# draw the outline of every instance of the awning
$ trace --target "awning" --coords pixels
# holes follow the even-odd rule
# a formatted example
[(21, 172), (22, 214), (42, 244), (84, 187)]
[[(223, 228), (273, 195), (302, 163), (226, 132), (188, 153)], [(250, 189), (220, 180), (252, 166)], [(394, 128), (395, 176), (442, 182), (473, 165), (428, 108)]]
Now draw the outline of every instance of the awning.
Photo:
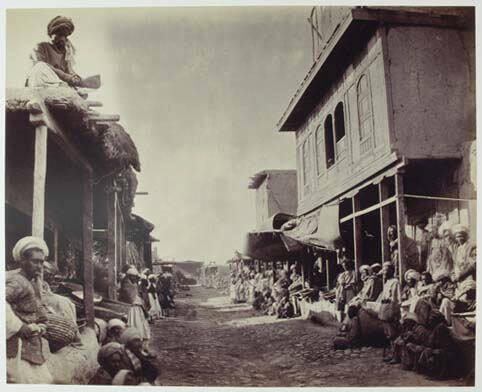
[(260, 226), (263, 231), (278, 230), (287, 222), (292, 219), (295, 218), (293, 215), (288, 214), (279, 212), (271, 216), (263, 222)]
[(270, 230), (268, 231), (264, 231), (248, 232), (246, 238), (245, 249), (243, 253), (255, 259), (267, 261), (277, 261), (289, 259), (291, 255), (284, 243), (282, 239), (282, 234), (280, 230)]
[(283, 233), (285, 243), (288, 249), (292, 250), (301, 244), (329, 250), (334, 250), (336, 241), (340, 238), (339, 219), (339, 204), (326, 205), (321, 208), (317, 215), (312, 215), (308, 217), (303, 217), (298, 219), (298, 224), (290, 230), (286, 229), (291, 226), (286, 223)]

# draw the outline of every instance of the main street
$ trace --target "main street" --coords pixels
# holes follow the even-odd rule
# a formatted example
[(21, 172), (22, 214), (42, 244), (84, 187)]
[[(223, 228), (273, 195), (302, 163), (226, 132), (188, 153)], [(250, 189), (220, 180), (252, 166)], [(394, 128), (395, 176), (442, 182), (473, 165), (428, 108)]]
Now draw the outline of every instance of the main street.
[(387, 365), (382, 360), (382, 349), (369, 348), (341, 351), (333, 351), (331, 341), (337, 330), (336, 326), (321, 325), (302, 319), (277, 320), (271, 316), (259, 316), (246, 304), (231, 305), (228, 297), (216, 290), (193, 286), (190, 291), (181, 293), (176, 301), (177, 309), (171, 318), (158, 321), (151, 327), (153, 335), (151, 349), (158, 354), (157, 360), (161, 373), (156, 385), (209, 386), (257, 386), (261, 387), (300, 386), (422, 386), (464, 385), (462, 380), (442, 381), (430, 380), (416, 373), (402, 370), (399, 365)]

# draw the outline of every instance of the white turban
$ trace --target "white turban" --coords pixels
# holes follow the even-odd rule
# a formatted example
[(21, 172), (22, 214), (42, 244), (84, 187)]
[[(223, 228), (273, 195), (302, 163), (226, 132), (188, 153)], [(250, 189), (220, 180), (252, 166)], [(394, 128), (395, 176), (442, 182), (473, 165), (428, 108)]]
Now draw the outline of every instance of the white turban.
[(48, 258), (49, 252), (47, 245), (43, 239), (36, 237), (32, 236), (28, 236), (19, 240), (14, 247), (12, 253), (13, 257), (16, 262), (20, 262), (22, 258), (25, 251), (32, 249), (39, 249), (43, 251), (45, 258)]
[(420, 273), (413, 269), (410, 269), (406, 271), (404, 276), (405, 278), (405, 280), (413, 279), (417, 281), (421, 280), (420, 279)]
[(454, 235), (458, 233), (466, 233), (464, 234), (468, 235), (468, 229), (467, 227), (460, 224), (457, 224), (452, 227), (452, 232)]
[(133, 268), (129, 268), (126, 272), (126, 275), (137, 276), (139, 276), (139, 274), (136, 268), (132, 267)]
[(448, 232), (452, 233), (452, 226), (450, 222), (449, 221), (445, 221), (439, 226), (438, 233), (440, 237), (443, 237), (445, 231), (450, 231)]
[(359, 269), (360, 274), (363, 271), (368, 271), (369, 273), (370, 269), (370, 266), (366, 265), (361, 265)]
[(110, 320), (109, 321), (107, 324), (107, 329), (109, 330), (114, 327), (120, 327), (124, 328), (126, 327), (125, 323), (122, 320), (114, 318)]

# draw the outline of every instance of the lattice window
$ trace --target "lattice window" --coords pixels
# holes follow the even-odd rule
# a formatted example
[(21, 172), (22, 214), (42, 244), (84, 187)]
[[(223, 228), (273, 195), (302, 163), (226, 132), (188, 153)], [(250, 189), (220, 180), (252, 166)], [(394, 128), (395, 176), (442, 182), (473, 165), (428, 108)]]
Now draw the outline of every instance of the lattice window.
[(335, 152), (334, 145), (333, 126), (333, 122), (331, 114), (327, 116), (324, 125), (325, 147), (326, 167), (329, 168), (335, 163)]
[(359, 80), (357, 88), (358, 120), (359, 118), (360, 146), (360, 150), (361, 154), (366, 153), (372, 149), (373, 123), (373, 115), (371, 97), (369, 81), (367, 75), (362, 75)]
[(325, 169), (324, 155), (323, 148), (324, 150), (323, 141), (323, 127), (320, 125), (317, 129), (315, 135), (316, 151), (316, 155), (317, 175), (319, 176), (323, 174)]
[(346, 139), (345, 132), (346, 134), (345, 124), (345, 120), (343, 103), (339, 102), (335, 109), (335, 114), (334, 112), (335, 120), (335, 132), (336, 150), (336, 154), (337, 160), (342, 159), (346, 154)]
[(310, 182), (312, 170), (311, 149), (311, 141), (310, 137), (307, 137), (302, 146), (302, 151), (303, 173), (303, 187), (305, 196), (310, 192)]

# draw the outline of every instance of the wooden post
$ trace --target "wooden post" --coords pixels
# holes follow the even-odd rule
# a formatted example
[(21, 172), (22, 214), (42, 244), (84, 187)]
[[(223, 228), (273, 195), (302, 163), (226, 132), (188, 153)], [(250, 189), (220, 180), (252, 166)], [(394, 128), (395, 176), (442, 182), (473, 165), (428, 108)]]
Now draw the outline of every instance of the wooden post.
[(115, 234), (115, 198), (114, 200), (115, 191), (113, 187), (109, 185), (106, 191), (106, 199), (107, 221), (107, 239), (106, 237), (107, 245), (108, 271), (108, 298), (115, 300), (117, 299), (116, 284), (116, 265), (117, 259), (116, 255)]
[(331, 276), (330, 275), (330, 262), (328, 258), (325, 258), (324, 261), (325, 261), (326, 277), (326, 284), (327, 290), (330, 290), (331, 288), (330, 280)]
[[(359, 268), (362, 262), (363, 253), (362, 246), (362, 226), (361, 217), (354, 217), (353, 220), (354, 249), (355, 272), (358, 280)], [(360, 203), (359, 199), (356, 194), (352, 199), (352, 207), (354, 213), (360, 210)]]
[[(380, 208), (380, 226), (382, 259), (380, 263), (390, 260), (390, 251), (389, 242), (387, 238), (387, 231), (390, 223), (389, 218), (389, 205)], [(380, 203), (388, 198), (388, 187), (386, 181), (379, 182), (379, 191)]]
[(403, 277), (405, 272), (406, 266), (404, 261), (405, 259), (405, 215), (406, 217), (405, 208), (405, 204), (403, 196), (404, 191), (403, 184), (403, 176), (398, 172), (395, 176), (395, 190), (397, 198), (396, 202), (397, 220), (397, 227), (398, 249), (398, 267), (399, 275), (398, 277), (401, 283), (403, 282)]
[(54, 250), (53, 259), (56, 266), (58, 267), (58, 262), (59, 244), (59, 231), (56, 227), (53, 231), (54, 237)]
[(41, 124), (36, 126), (35, 135), (34, 172), (32, 217), (32, 235), (44, 239), (45, 206), (45, 191), (47, 162), (47, 140), (48, 130), (46, 125)]
[(94, 300), (94, 290), (93, 281), (94, 279), (92, 257), (93, 237), (93, 206), (92, 183), (91, 173), (86, 171), (83, 177), (83, 219), (82, 223), (83, 237), (83, 278), (84, 300), (84, 309), (88, 327), (94, 328), (94, 321), (95, 315), (93, 298)]

